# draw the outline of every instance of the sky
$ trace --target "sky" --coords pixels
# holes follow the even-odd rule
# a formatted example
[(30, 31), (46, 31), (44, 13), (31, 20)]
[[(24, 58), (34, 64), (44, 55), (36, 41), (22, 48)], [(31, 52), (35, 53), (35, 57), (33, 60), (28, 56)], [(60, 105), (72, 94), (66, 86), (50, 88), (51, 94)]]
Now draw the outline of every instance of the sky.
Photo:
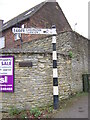
[[(73, 30), (77, 32), (87, 38), (88, 38), (88, 3), (90, 0), (56, 0), (59, 4), (67, 19)], [(34, 1), (30, 0), (0, 0), (0, 19), (4, 20), (4, 23), (8, 21), (18, 15), (29, 9), (42, 2), (46, 0), (32, 0)]]

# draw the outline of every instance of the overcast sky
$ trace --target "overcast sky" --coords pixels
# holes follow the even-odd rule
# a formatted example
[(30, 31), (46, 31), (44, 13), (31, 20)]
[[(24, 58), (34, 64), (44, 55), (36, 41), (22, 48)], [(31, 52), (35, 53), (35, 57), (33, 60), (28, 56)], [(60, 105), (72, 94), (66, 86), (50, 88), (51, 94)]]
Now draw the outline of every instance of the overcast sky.
[[(89, 0), (56, 0), (59, 4), (63, 11), (65, 15), (73, 30), (77, 31), (80, 34), (86, 37), (88, 37), (88, 4)], [(5, 20), (3, 21), (6, 22), (16, 16), (25, 11), (38, 4), (44, 1), (45, 0), (0, 0), (0, 19), (1, 19)]]

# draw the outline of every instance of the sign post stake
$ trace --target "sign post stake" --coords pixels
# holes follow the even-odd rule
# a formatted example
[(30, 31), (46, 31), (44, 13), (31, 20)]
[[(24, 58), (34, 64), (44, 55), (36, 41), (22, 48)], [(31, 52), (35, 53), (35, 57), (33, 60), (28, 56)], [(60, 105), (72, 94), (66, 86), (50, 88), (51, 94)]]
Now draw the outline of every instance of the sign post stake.
[[(53, 56), (52, 54), (53, 58), (53, 105), (54, 109), (58, 109), (59, 102), (58, 91), (58, 78), (57, 65), (57, 58), (56, 45), (56, 34), (53, 34), (52, 38), (53, 52)], [(52, 28), (55, 32), (56, 30), (56, 28), (54, 24), (52, 27)]]

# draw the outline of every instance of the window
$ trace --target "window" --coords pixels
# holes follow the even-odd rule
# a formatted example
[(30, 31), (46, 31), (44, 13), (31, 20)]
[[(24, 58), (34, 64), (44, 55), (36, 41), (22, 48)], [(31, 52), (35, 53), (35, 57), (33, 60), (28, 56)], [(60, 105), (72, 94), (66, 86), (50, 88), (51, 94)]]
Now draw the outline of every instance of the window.
[(0, 40), (0, 49), (4, 48), (5, 46), (5, 37), (1, 37)]
[(14, 37), (15, 41), (19, 40), (21, 36), (21, 34), (20, 33), (16, 33), (15, 35), (14, 33)]

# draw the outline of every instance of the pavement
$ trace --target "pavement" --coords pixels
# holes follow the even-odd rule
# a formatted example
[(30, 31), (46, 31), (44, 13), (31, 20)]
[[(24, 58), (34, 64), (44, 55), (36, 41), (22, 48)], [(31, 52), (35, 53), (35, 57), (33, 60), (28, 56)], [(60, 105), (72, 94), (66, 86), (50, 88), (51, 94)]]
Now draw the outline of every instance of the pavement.
[(64, 109), (60, 110), (52, 116), (54, 117), (52, 118), (88, 118), (88, 95), (83, 95), (85, 96), (81, 96), (77, 98), (73, 99), (71, 104), (69, 103), (71, 105), (67, 105), (69, 106), (65, 108), (64, 106)]

